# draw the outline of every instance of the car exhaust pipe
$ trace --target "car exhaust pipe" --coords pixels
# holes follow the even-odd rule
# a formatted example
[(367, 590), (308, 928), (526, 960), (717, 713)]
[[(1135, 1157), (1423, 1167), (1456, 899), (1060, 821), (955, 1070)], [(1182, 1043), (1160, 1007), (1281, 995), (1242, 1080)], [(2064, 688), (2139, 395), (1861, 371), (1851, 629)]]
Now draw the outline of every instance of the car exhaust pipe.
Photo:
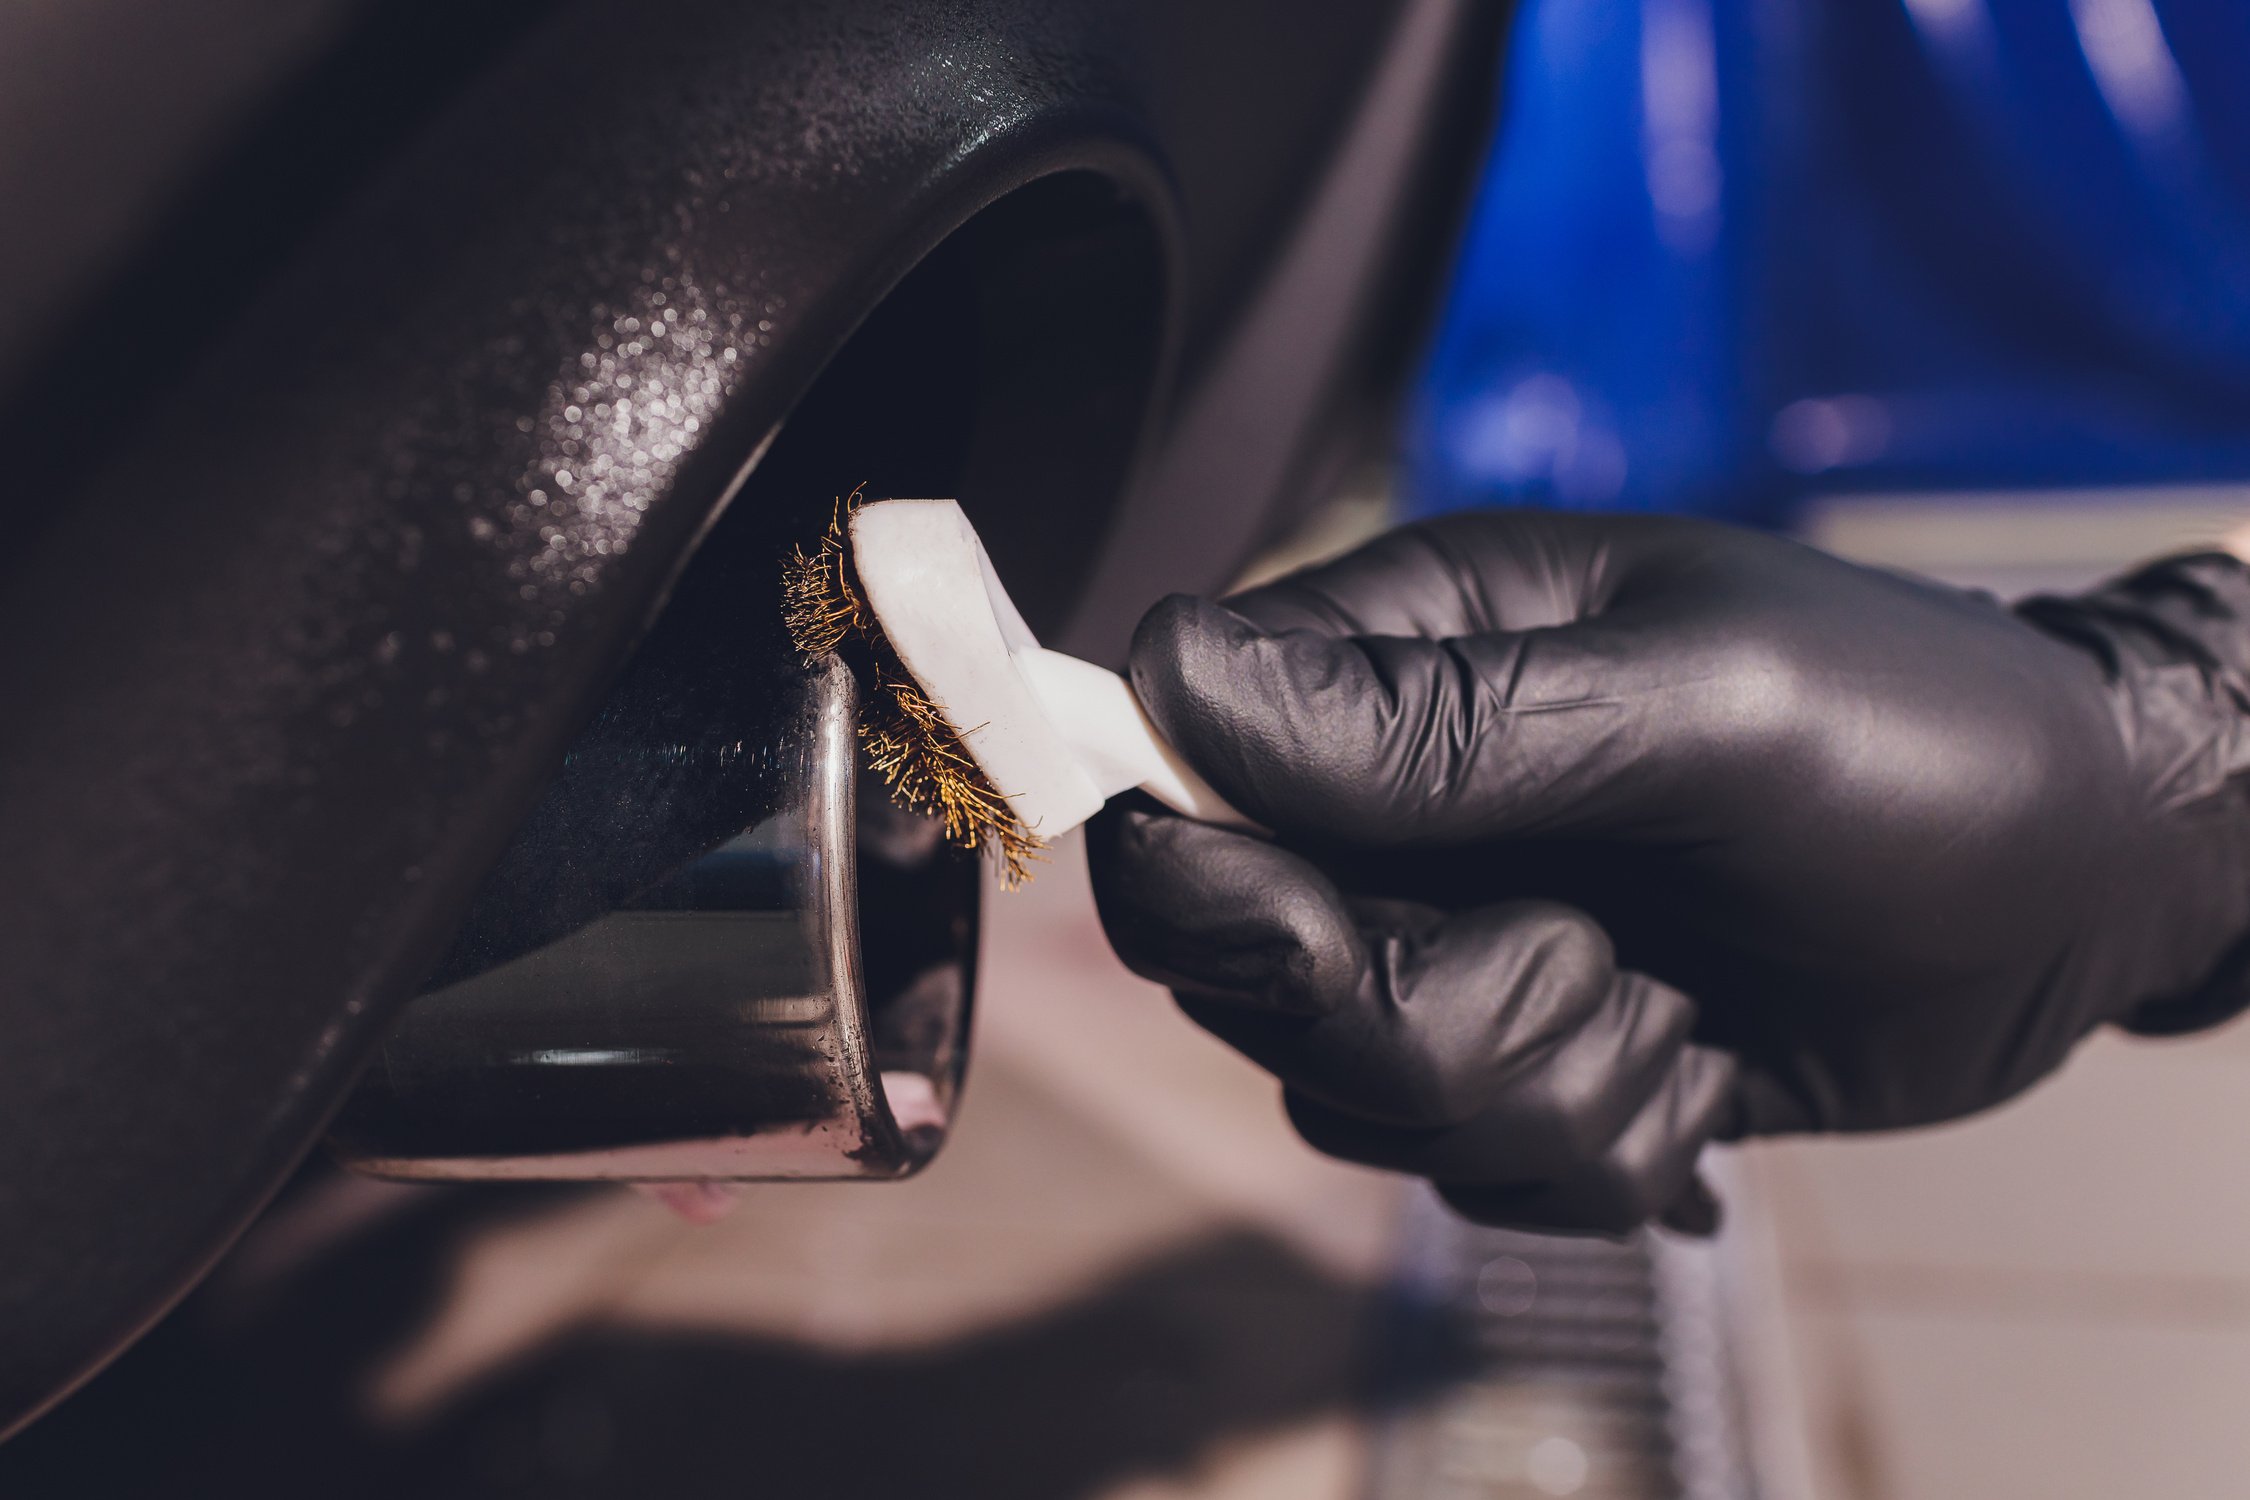
[(942, 844), (936, 823), (898, 809), (855, 773), (856, 681), (833, 657), (778, 687), (778, 727), (747, 761), (761, 812), (733, 837), (571, 934), (424, 994), (406, 1008), (332, 1130), (332, 1149), (354, 1169), (401, 1180), (715, 1181), (905, 1177), (930, 1160), (947, 1136), (967, 1054), (979, 879), (974, 860)]
[(752, 463), (510, 846), (484, 880), (452, 948), (379, 1048), (331, 1130), (331, 1148), (356, 1169), (395, 1178), (674, 1181), (903, 1177), (928, 1161), (946, 1138), (968, 1049), (979, 877), (977, 863), (854, 773), (856, 682), (838, 663), (807, 670), (782, 627), (778, 594), (783, 558), (825, 528), (838, 494), (867, 479), (881, 492), (964, 495), (1040, 627), (1053, 630), (1076, 604), (1136, 450), (1163, 342), (1163, 237), (1141, 200), (1095, 174), (1070, 173), (1018, 190), (977, 215), (924, 258), (853, 332)]

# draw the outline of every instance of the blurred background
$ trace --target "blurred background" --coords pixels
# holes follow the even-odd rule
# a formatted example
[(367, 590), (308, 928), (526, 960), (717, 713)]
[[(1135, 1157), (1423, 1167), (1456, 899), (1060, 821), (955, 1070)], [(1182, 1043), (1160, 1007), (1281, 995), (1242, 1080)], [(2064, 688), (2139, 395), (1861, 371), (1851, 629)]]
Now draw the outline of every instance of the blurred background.
[[(2077, 587), (2147, 555), (2217, 542), (2250, 516), (2250, 40), (2250, 9), (2219, 0), (1651, 0), (1629, 5), (1533, 0), (1517, 16), (1502, 125), (1441, 329), (1404, 432), (1402, 502), (1417, 513), (1508, 501), (1591, 509), (1686, 510), (1790, 530), (1846, 555), (2010, 594)], [(1759, 1146), (1737, 1161), (1736, 1228), (1774, 1256), (1740, 1332), (1767, 1365), (1755, 1416), (1794, 1439), (1769, 1449), (1764, 1492), (1836, 1500), (2242, 1494), (2250, 1465), (2250, 1182), (2239, 1166), (2250, 1123), (2249, 1033), (2239, 1029), (2174, 1045), (2096, 1038), (2059, 1079), (1988, 1118), (1904, 1137)]]
[[(399, 1187), (312, 1166), (187, 1305), (78, 1397), (0, 1452), (0, 1495), (976, 1496), (976, 1500), (1470, 1500), (1475, 1497), (2057, 1500), (2241, 1495), (2250, 1484), (2250, 1030), (2166, 1043), (2096, 1039), (2058, 1080), (1983, 1120), (1889, 1139), (1765, 1144), (1714, 1163), (1730, 1218), (1717, 1243), (1555, 1241), (1460, 1226), (1409, 1185), (1317, 1158), (1287, 1131), (1273, 1087), (1108, 956), (1072, 843), (1027, 892), (988, 900), (977, 1050), (960, 1131), (930, 1171), (903, 1186), (758, 1186), (719, 1224), (700, 1228), (623, 1191)], [(1340, 550), (1396, 519), (1491, 503), (1696, 512), (1782, 529), (1857, 558), (2010, 593), (2079, 585), (2145, 555), (2215, 541), (2250, 519), (2250, 18), (2237, 0), (1528, 0), (1511, 27), (1498, 124), (1446, 301), (1386, 463), (1356, 472), (1253, 577)]]

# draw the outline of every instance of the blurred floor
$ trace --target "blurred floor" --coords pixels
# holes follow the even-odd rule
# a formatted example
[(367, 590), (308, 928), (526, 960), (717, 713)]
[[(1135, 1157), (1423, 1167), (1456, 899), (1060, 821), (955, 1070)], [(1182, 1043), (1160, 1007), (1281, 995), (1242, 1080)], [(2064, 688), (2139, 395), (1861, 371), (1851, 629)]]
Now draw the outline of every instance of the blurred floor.
[(1959, 1125), (1880, 1140), (1770, 1144), (1747, 1153), (1779, 1242), (1782, 1297), (1820, 1500), (2102, 1500), (2125, 1494), (2224, 1500), (2250, 1491), (2250, 1175), (2242, 1143), (2250, 1136), (2250, 1031), (2238, 1026), (2219, 1037), (2160, 1043), (2104, 1037), (2089, 1043), (2062, 1075), (2003, 1111)]
[[(1743, 1167), (1770, 1215), (1786, 1348), (1819, 1500), (2104, 1500), (2147, 1495), (2216, 1500), (2250, 1493), (2250, 1068), (2250, 1028), (2238, 1025), (2215, 1035), (2162, 1042), (2099, 1036), (2057, 1077), (2000, 1111), (1962, 1124), (1886, 1138), (1773, 1143), (1744, 1152)], [(2076, 587), (2142, 557), (2214, 540), (2250, 513), (2241, 489), (2169, 495), (2034, 497), (1840, 505), (1814, 517), (1813, 539), (1856, 556), (2001, 590)]]
[(962, 1126), (933, 1168), (906, 1185), (759, 1186), (719, 1225), (698, 1229), (621, 1190), (410, 1190), (332, 1178), (301, 1188), (185, 1310), (87, 1391), (0, 1453), (0, 1496), (500, 1495), (1045, 1500), (1222, 1496), (1229, 1500), (1355, 1500), (1361, 1494), (1370, 1320), (1390, 1256), (1402, 1191), (1392, 1180), (1317, 1158), (1288, 1132), (1272, 1082), (1179, 1017), (1164, 994), (1121, 971), (1098, 933), (1074, 841), (1026, 892), (992, 899), (979, 1035)]

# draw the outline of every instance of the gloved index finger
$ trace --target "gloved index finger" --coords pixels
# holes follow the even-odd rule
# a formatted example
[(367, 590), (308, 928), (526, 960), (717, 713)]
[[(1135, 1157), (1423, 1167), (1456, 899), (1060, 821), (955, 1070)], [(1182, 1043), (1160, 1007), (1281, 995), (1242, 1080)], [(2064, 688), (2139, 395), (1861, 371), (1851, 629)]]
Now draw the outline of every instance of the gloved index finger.
[(1152, 609), (1135, 636), (1131, 672), (1137, 694), (1165, 735), (1234, 805), (1278, 833), (1373, 846), (1465, 842), (1507, 836), (1622, 836), (1663, 831), (1666, 809), (1693, 804), (1679, 795), (1712, 759), (1694, 657), (1657, 646), (1645, 624), (1608, 615), (1557, 628), (1448, 637), (1334, 635), (1305, 630), (1270, 632), (1222, 605), (1177, 595)]
[(1227, 606), (1268, 630), (1308, 629), (1327, 635), (1386, 635), (1439, 638), (1558, 625), (1599, 611), (1622, 572), (1616, 522), (1599, 535), (1582, 517), (1536, 512), (1486, 512), (1398, 527), (1343, 555), (1225, 599)]

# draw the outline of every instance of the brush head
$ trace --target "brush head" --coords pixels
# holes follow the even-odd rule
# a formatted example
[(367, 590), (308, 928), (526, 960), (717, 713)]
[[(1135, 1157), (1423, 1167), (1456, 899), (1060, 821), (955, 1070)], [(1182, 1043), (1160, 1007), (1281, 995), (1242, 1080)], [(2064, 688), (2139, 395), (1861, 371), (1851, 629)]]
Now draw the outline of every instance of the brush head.
[[(888, 501), (863, 504), (857, 490), (835, 507), (829, 527), (814, 549), (797, 548), (784, 566), (782, 614), (794, 644), (810, 663), (834, 651), (843, 655), (870, 685), (858, 732), (871, 764), (900, 805), (941, 820), (948, 842), (991, 856), (1004, 887), (1021, 885), (1046, 844), (1038, 829), (1053, 802), (1036, 798), (1049, 776), (1035, 775), (1035, 805), (1027, 816), (1021, 792), (998, 781), (971, 742), (999, 739), (991, 713), (975, 714), (980, 704), (949, 701), (931, 692), (885, 626), (894, 616), (928, 670), (931, 635), (955, 631), (964, 603), (976, 652), (1009, 663), (985, 581), (1007, 602), (966, 520), (952, 501)], [(863, 532), (864, 518), (899, 507), (943, 506), (958, 524), (933, 547), (910, 525), (902, 529), (880, 521)], [(1037, 770), (1026, 757), (1001, 753), (1003, 768)], [(1030, 638), (1011, 604), (1005, 606), (1013, 628)], [(965, 575), (974, 595), (955, 588)], [(1080, 778), (1065, 755), (1059, 763)], [(872, 588), (862, 568), (873, 566)]]

